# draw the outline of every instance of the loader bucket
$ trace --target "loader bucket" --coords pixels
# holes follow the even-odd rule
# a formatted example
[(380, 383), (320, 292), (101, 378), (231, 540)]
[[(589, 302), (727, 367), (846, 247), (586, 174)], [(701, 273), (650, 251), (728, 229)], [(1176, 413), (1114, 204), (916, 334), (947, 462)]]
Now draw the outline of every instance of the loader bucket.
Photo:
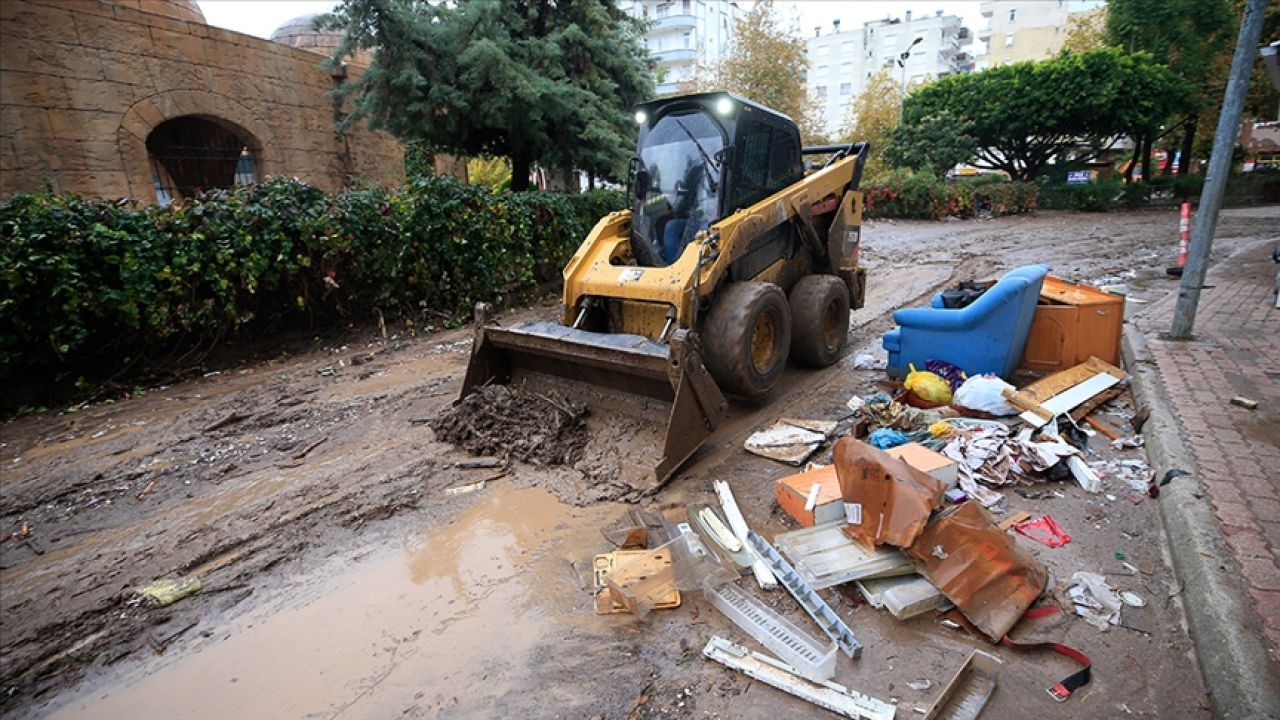
[(481, 324), (478, 328), (460, 398), (487, 384), (509, 384), (518, 373), (529, 372), (546, 374), (644, 396), (671, 403), (661, 457), (641, 491), (652, 492), (660, 488), (721, 423), (726, 411), (726, 400), (702, 363), (687, 331), (677, 329), (665, 345), (637, 335), (590, 332), (548, 322), (535, 322), (507, 328)]

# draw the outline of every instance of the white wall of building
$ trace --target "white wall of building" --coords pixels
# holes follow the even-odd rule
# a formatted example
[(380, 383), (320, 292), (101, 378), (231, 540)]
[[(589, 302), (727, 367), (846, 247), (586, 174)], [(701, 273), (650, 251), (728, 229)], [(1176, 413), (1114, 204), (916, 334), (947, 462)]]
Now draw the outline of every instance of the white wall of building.
[(729, 0), (620, 0), (619, 6), (634, 17), (644, 19), (654, 24), (646, 36), (648, 47), (661, 69), (656, 94), (664, 95), (676, 92), (678, 84), (692, 78), (699, 65), (712, 66), (730, 51), (734, 24), (743, 14), (737, 3)]
[[(909, 85), (933, 77), (939, 77), (972, 69), (972, 58), (966, 49), (972, 42), (972, 35), (958, 16), (940, 14), (914, 16), (909, 12), (900, 17), (868, 22), (859, 27), (843, 30), (837, 23), (830, 28), (817, 28), (807, 42), (810, 67), (807, 82), (810, 95), (821, 103), (827, 133), (835, 135), (843, 131), (853, 99), (865, 89), (868, 80), (881, 68), (891, 64), (894, 78)], [(896, 62), (908, 49), (910, 53), (904, 67), (899, 67)]]

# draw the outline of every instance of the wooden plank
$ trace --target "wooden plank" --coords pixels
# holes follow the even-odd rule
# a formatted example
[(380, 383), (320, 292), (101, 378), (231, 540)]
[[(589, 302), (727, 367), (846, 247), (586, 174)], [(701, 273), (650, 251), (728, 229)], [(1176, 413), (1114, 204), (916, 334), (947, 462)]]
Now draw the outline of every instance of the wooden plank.
[[(1097, 394), (1120, 382), (1120, 378), (1107, 374), (1097, 374), (1041, 403), (1039, 409), (1025, 412), (1020, 415), (1021, 419), (1035, 427), (1040, 427), (1053, 418), (1072, 409)], [(1043, 410), (1048, 412), (1048, 417), (1045, 417)]]

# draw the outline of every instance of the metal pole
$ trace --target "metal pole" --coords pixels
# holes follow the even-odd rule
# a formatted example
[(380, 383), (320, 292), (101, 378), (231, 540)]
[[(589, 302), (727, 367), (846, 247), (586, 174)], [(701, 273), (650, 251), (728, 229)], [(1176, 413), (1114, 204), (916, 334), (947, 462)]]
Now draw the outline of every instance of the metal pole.
[(1233, 149), (1239, 134), (1242, 110), (1262, 28), (1264, 11), (1268, 0), (1248, 0), (1235, 51), (1198, 210), (1195, 220), (1188, 259), (1182, 277), (1169, 335), (1170, 339), (1183, 340), (1191, 338), (1201, 288), (1203, 284), (1221, 203), (1230, 169)]

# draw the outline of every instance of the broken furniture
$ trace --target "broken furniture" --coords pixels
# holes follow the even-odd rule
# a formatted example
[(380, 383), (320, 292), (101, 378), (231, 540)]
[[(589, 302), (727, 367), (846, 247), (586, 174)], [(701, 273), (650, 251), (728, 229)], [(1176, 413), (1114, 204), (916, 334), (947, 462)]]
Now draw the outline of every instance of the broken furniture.
[(1090, 357), (1085, 362), (1036, 381), (1016, 391), (1006, 390), (1004, 394), (1006, 400), (1017, 409), (1023, 411), (1019, 418), (1033, 427), (1040, 428), (1062, 413), (1070, 413), (1078, 419), (1119, 393), (1114, 388), (1128, 377), (1123, 370), (1095, 357)]
[(912, 442), (891, 448), (885, 451), (889, 456), (902, 460), (912, 467), (940, 480), (947, 489), (955, 488), (958, 481), (958, 465), (954, 460), (931, 450), (918, 443)]
[(873, 608), (886, 610), (898, 620), (906, 620), (933, 610), (943, 610), (951, 605), (944, 595), (935, 586), (922, 576), (913, 573), (908, 575), (864, 579), (857, 581), (858, 590)]
[(748, 542), (751, 547), (769, 566), (774, 575), (825, 633), (831, 638), (845, 655), (851, 658), (860, 657), (861, 646), (845, 623), (832, 609), (794, 570), (768, 542), (753, 531), (748, 531)]
[(1118, 363), (1124, 311), (1125, 298), (1094, 287), (1069, 282), (1049, 275), (1044, 280), (1019, 368), (1046, 373), (1061, 371), (1083, 362), (1093, 356), (1113, 365)]
[[(610, 614), (633, 613), (634, 609), (618, 598), (609, 590), (607, 579), (621, 565), (627, 567), (627, 574), (632, 576), (647, 572), (655, 576), (660, 576), (669, 569), (671, 562), (669, 552), (664, 551), (656, 552), (644, 549), (637, 550), (620, 550), (595, 556), (593, 564), (593, 575), (595, 591), (595, 614)], [(667, 594), (652, 605), (652, 609), (670, 609), (679, 607), (682, 599), (679, 591), (672, 584)], [(621, 586), (630, 586), (632, 578), (619, 576)]]
[(970, 305), (957, 309), (941, 308), (941, 298), (934, 298), (938, 306), (927, 308), (908, 308), (895, 311), (894, 319), (898, 326), (884, 334), (881, 345), (889, 352), (888, 373), (895, 377), (905, 377), (910, 363), (923, 368), (930, 359), (944, 360), (963, 369), (971, 375), (988, 373), (1007, 378), (1013, 373), (1023, 353), (1043, 280), (1048, 271), (1046, 265), (1033, 265), (1016, 269), (1008, 273)]

